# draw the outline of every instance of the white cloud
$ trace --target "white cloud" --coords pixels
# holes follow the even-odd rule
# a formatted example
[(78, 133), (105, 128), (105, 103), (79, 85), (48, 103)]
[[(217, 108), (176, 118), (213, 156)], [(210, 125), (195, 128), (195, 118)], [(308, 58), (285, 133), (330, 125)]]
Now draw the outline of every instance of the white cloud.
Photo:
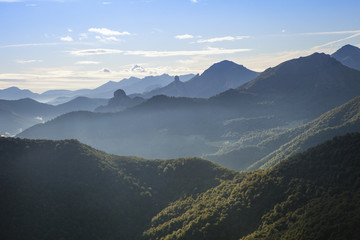
[(360, 30), (352, 30), (348, 31), (340, 31), (324, 32), (319, 32), (303, 33), (298, 34), (300, 35), (332, 35), (345, 34), (349, 34), (360, 33)]
[(122, 50), (112, 49), (86, 49), (84, 50), (79, 50), (69, 51), (70, 54), (77, 56), (86, 56), (97, 55), (112, 54), (116, 53), (120, 53), (124, 52)]
[(103, 42), (115, 42), (113, 41), (118, 42), (122, 40), (117, 38), (118, 37), (112, 36), (108, 37), (100, 36), (96, 36), (95, 38), (100, 41)]
[(73, 32), (73, 30), (69, 28), (68, 29), (67, 31), (69, 32)]
[(79, 35), (79, 40), (83, 40), (88, 38), (88, 35), (86, 33), (82, 33), (80, 34)]
[(137, 65), (136, 65), (131, 68), (131, 72), (139, 72), (143, 73), (147, 71), (141, 66)]
[(27, 7), (36, 7), (38, 5), (36, 4), (26, 4)]
[(103, 5), (108, 5), (112, 3), (113, 2), (102, 2)]
[(96, 61), (78, 61), (74, 64), (81, 65), (93, 65), (100, 64), (100, 62)]
[(253, 51), (250, 49), (232, 49), (214, 48), (210, 48), (210, 47), (203, 50), (191, 50), (185, 51), (181, 50), (177, 51), (144, 51), (140, 50), (130, 51), (126, 51), (115, 49), (91, 49), (79, 50), (69, 51), (70, 54), (77, 56), (83, 56), (100, 55), (109, 54), (122, 53), (125, 55), (132, 55), (148, 57), (161, 57), (184, 56), (207, 55), (235, 54), (234, 53)]
[(189, 34), (185, 34), (183, 35), (178, 35), (174, 37), (177, 39), (182, 39), (180, 40), (185, 39), (190, 39), (194, 38), (194, 36)]
[(125, 31), (126, 32), (121, 32), (112, 30), (105, 28), (91, 28), (87, 30), (90, 32), (96, 33), (106, 36), (117, 36), (130, 35), (130, 33)]
[(67, 37), (61, 37), (60, 39), (61, 41), (72, 42), (73, 40), (73, 38), (69, 36), (65, 36)]
[(20, 44), (6, 45), (0, 46), (0, 48), (12, 48), (23, 47), (27, 47), (44, 46), (55, 46), (61, 44), (57, 42), (58, 43), (34, 43), (24, 44)]
[(191, 0), (192, 3), (198, 3), (198, 0)]
[(33, 63), (39, 63), (44, 61), (41, 60), (16, 60), (16, 62), (20, 64)]
[(181, 56), (185, 56), (206, 55), (213, 55), (228, 54), (232, 54), (240, 52), (244, 52), (251, 51), (251, 49), (230, 49), (212, 48), (208, 48), (204, 50), (200, 50), (180, 51), (128, 51), (123, 53), (126, 55), (138, 55), (146, 57), (164, 57)]
[(108, 68), (104, 68), (99, 71), (102, 73), (111, 73), (111, 70), (107, 69)]
[(221, 37), (206, 39), (201, 39), (196, 42), (199, 43), (212, 43), (217, 42), (226, 41), (243, 40), (241, 39), (249, 38), (249, 36), (234, 36), (236, 37), (230, 36), (224, 36), (226, 37)]

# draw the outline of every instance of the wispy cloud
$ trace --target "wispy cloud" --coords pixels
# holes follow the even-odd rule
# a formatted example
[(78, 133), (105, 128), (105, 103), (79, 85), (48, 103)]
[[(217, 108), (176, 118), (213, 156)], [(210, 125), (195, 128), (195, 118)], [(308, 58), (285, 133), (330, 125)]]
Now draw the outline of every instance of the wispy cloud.
[(332, 35), (345, 34), (349, 34), (360, 33), (360, 30), (352, 30), (348, 31), (340, 31), (324, 32), (317, 32), (303, 33), (298, 34), (300, 35)]
[(132, 55), (148, 57), (163, 57), (184, 56), (207, 55), (211, 55), (232, 54), (242, 52), (247, 52), (253, 49), (234, 49), (212, 48), (208, 48), (203, 50), (175, 51), (146, 51), (140, 50), (130, 51), (126, 51), (115, 49), (91, 49), (81, 50), (69, 51), (70, 54), (77, 56), (81, 56), (102, 55), (107, 54), (122, 53), (125, 55)]
[(314, 47), (310, 50), (316, 51), (317, 50), (325, 47), (328, 46), (341, 42), (347, 40), (360, 36), (360, 30), (359, 32), (350, 36), (343, 38), (333, 41), (320, 45)]
[(0, 46), (0, 48), (10, 48), (23, 47), (27, 47), (44, 46), (55, 46), (61, 44), (59, 43), (28, 43), (24, 44), (16, 44), (6, 45)]
[(189, 0), (193, 3), (198, 3), (198, 0)]
[(100, 41), (103, 42), (118, 42), (122, 40), (114, 36), (107, 37), (101, 36), (96, 36), (95, 38)]
[(33, 60), (16, 60), (16, 62), (20, 64), (33, 63), (39, 63), (44, 61), (42, 60), (35, 60), (31, 59)]
[(82, 33), (80, 34), (79, 35), (79, 40), (83, 40), (88, 38), (88, 35), (86, 33)]
[(130, 35), (130, 33), (126, 31), (122, 32), (117, 31), (108, 29), (106, 28), (91, 28), (87, 30), (90, 32), (96, 33), (106, 36), (119, 36)]
[(72, 42), (73, 40), (73, 38), (69, 36), (64, 36), (66, 37), (61, 37), (60, 40), (63, 41), (68, 42)]
[(163, 57), (182, 56), (186, 56), (205, 55), (213, 55), (228, 54), (232, 54), (236, 53), (243, 52), (251, 51), (251, 49), (232, 49), (212, 48), (208, 48), (204, 50), (183, 51), (127, 51), (123, 53), (126, 55), (137, 55), (147, 57)]
[(84, 50), (79, 50), (69, 51), (70, 54), (77, 56), (86, 56), (97, 55), (112, 54), (116, 53), (120, 53), (124, 52), (122, 50), (114, 49), (86, 49)]
[(102, 2), (103, 5), (108, 5), (112, 3), (113, 2)]
[(229, 41), (240, 40), (245, 39), (250, 37), (248, 36), (224, 36), (226, 37), (221, 37), (206, 39), (200, 39), (196, 42), (199, 43), (212, 43), (216, 42)]
[(180, 39), (181, 40), (186, 39), (190, 39), (194, 38), (194, 36), (189, 34), (182, 34), (184, 35), (179, 35), (175, 36), (176, 39)]
[(79, 61), (74, 64), (81, 65), (96, 65), (101, 63), (102, 62), (94, 61)]

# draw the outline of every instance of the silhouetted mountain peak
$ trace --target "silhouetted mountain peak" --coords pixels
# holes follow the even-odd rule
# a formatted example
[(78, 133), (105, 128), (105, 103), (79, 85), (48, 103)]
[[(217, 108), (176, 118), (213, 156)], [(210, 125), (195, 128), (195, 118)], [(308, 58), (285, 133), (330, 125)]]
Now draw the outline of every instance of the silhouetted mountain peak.
[(114, 93), (114, 97), (115, 99), (119, 99), (128, 98), (128, 97), (125, 92), (124, 90), (120, 89), (116, 90)]
[(240, 65), (228, 60), (223, 60), (223, 61), (216, 63), (209, 67), (202, 75), (223, 73), (223, 71), (232, 70), (232, 69), (247, 70), (243, 65)]
[(116, 112), (121, 111), (127, 108), (127, 107), (131, 107), (140, 103), (145, 99), (139, 97), (133, 98), (130, 97), (126, 95), (125, 91), (123, 89), (119, 89), (114, 92), (114, 97), (109, 100), (107, 105), (105, 106), (101, 106), (95, 109), (96, 112)]
[(273, 68), (268, 69), (261, 74), (256, 78), (250, 82), (241, 86), (239, 90), (247, 91), (256, 94), (265, 98), (284, 102), (295, 101), (300, 98), (310, 103), (313, 98), (317, 105), (321, 104), (332, 106), (343, 103), (358, 95), (358, 89), (360, 89), (360, 73), (345, 66), (329, 55), (322, 53), (315, 53), (311, 55), (287, 61)]
[(180, 82), (180, 80), (179, 76), (175, 76), (174, 81), (176, 82)]
[(360, 51), (360, 49), (358, 47), (348, 44), (346, 45), (345, 45), (335, 52), (335, 53), (338, 52), (346, 53), (356, 51)]
[(335, 52), (332, 56), (334, 58), (340, 62), (344, 65), (349, 67), (360, 71), (360, 48), (356, 47), (357, 46), (349, 45), (349, 44), (344, 46)]

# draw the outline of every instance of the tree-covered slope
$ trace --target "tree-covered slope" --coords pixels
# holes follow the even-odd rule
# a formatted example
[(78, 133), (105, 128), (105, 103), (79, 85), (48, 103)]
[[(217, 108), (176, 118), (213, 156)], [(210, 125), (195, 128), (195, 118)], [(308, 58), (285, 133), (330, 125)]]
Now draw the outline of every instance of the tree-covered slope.
[(162, 161), (158, 160), (153, 161), (132, 157), (120, 157), (95, 150), (74, 140), (55, 141), (33, 140), (24, 140), (8, 138), (0, 138), (0, 213), (1, 239), (135, 239), (140, 236), (152, 217), (171, 202), (192, 195), (200, 193), (219, 184), (224, 180), (233, 178), (235, 173), (205, 160), (191, 158)]
[(260, 168), (266, 168), (272, 166), (288, 157), (328, 140), (335, 136), (342, 135), (347, 133), (360, 131), (360, 97), (356, 97), (348, 102), (323, 114), (318, 118), (306, 124), (266, 138), (258, 144), (250, 144), (245, 146), (241, 143), (222, 149), (215, 154), (207, 155), (206, 157), (227, 167), (239, 170), (254, 170)]
[(259, 170), (241, 175), (201, 194), (197, 197), (190, 197), (173, 203), (154, 217), (150, 228), (144, 232), (144, 239), (306, 239), (356, 239), (360, 232), (358, 225), (360, 221), (360, 134), (356, 133), (336, 138), (288, 159), (282, 162), (275, 167), (264, 171)]

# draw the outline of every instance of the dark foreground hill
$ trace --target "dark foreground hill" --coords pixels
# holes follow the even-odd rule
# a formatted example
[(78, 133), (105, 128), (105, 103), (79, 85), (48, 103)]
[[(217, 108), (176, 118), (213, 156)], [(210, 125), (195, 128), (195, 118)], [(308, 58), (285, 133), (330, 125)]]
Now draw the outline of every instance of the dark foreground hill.
[(143, 234), (146, 239), (239, 239), (247, 240), (258, 239), (357, 239), (360, 233), (359, 225), (360, 218), (360, 135), (359, 133), (337, 138), (290, 158), (271, 169), (264, 171), (254, 171), (233, 180), (226, 181), (218, 186), (203, 193), (196, 197), (190, 197), (175, 202), (152, 218), (151, 227)]
[(153, 216), (167, 206), (170, 202), (203, 192), (210, 188), (215, 187), (223, 181), (234, 177), (235, 173), (205, 160), (194, 158), (180, 159), (164, 161), (153, 161), (132, 157), (122, 157), (106, 154), (91, 148), (74, 140), (56, 141), (26, 140), (7, 138), (0, 138), (0, 239), (87, 239), (137, 239), (148, 225)]
[(360, 233), (358, 226), (360, 221), (360, 133), (355, 133), (334, 139), (288, 159), (266, 171), (260, 170), (244, 173), (236, 173), (204, 160), (192, 158), (163, 161), (154, 161), (131, 157), (121, 157), (103, 153), (73, 140), (60, 141), (26, 140), (7, 138), (0, 138), (0, 213), (1, 239), (84, 239), (88, 240), (133, 239), (296, 239), (357, 239)]

